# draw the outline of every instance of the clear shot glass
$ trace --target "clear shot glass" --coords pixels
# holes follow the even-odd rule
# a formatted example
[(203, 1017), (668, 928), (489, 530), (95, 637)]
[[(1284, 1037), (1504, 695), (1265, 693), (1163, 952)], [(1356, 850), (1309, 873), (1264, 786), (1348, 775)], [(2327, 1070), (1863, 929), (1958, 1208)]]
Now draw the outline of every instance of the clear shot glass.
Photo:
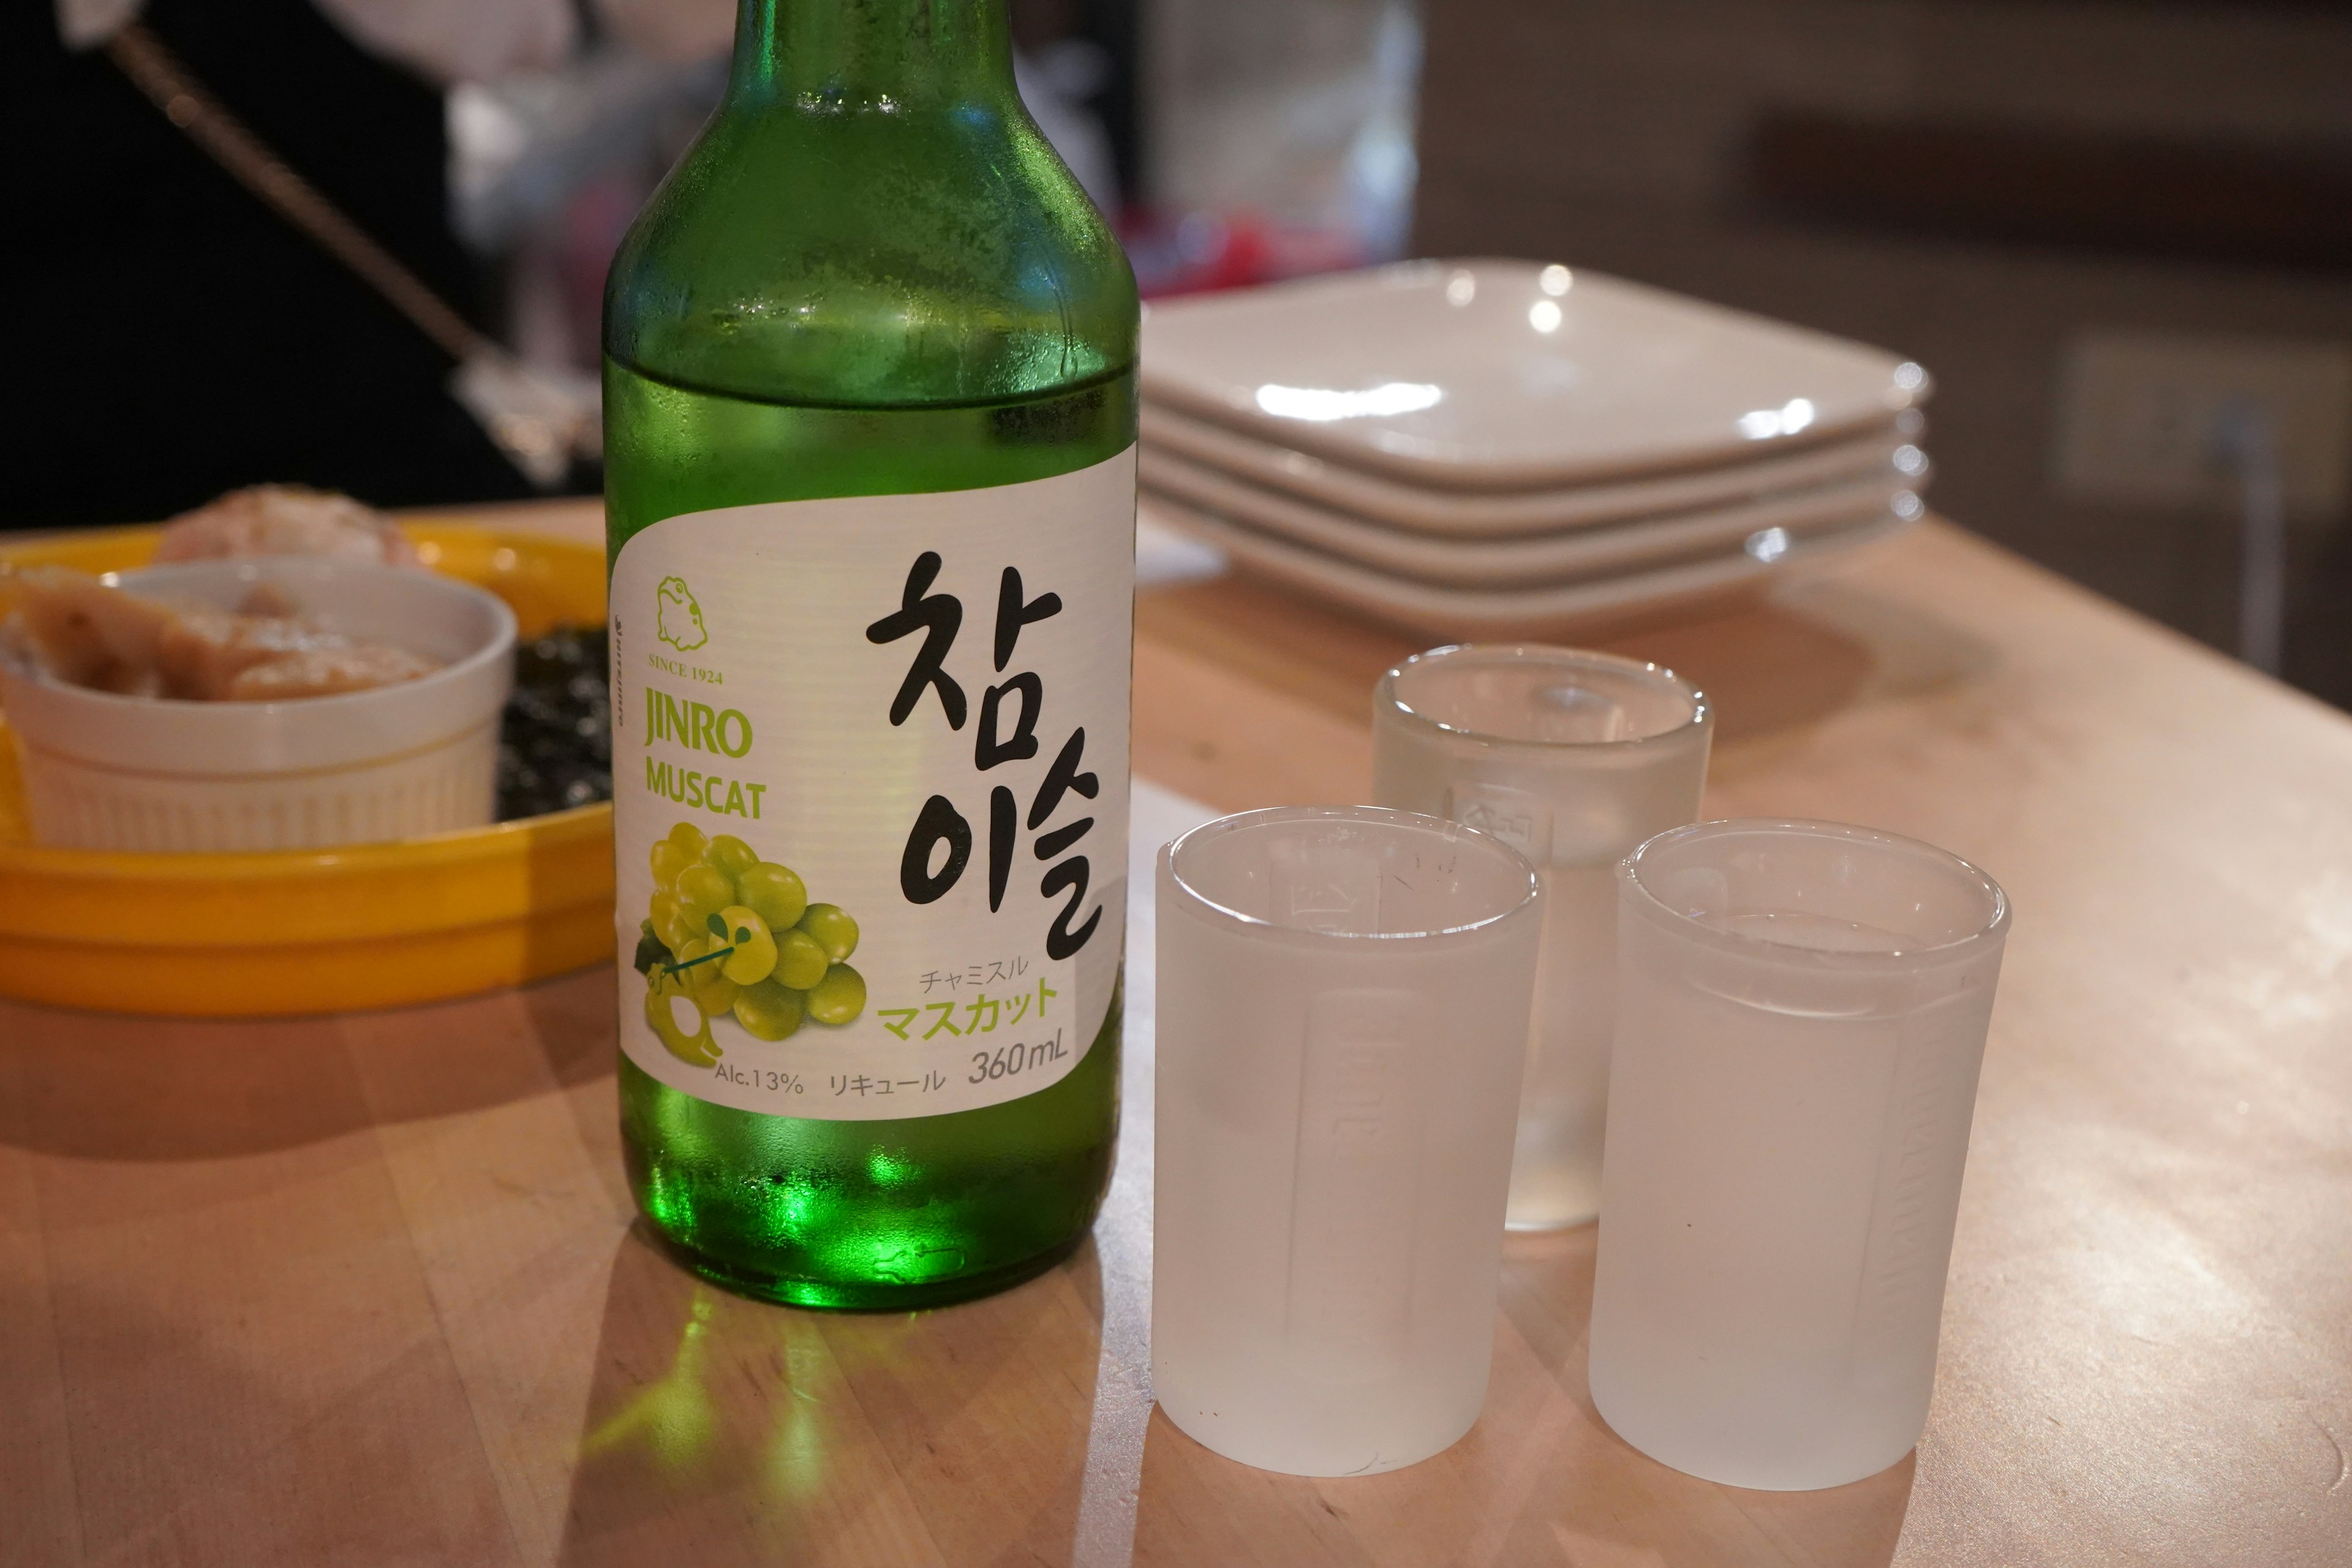
[(1722, 1483), (1771, 1490), (1829, 1488), (1878, 1472), (1913, 1447), (1924, 1426), (1933, 1381), (1941, 1306), (1978, 1077), (2010, 917), (2003, 890), (1975, 867), (1929, 845), (1866, 828), (1802, 821), (1717, 821), (1663, 833), (1621, 866), (1618, 1019), (1589, 1358), (1595, 1406), (1626, 1442), (1674, 1468)]
[(1588, 1222), (1599, 1212), (1616, 963), (1616, 862), (1647, 837), (1697, 817), (1714, 723), (1711, 709), (1699, 690), (1659, 666), (1590, 652), (1539, 646), (1472, 645), (1440, 648), (1411, 658), (1384, 676), (1375, 694), (1374, 799), (1380, 805), (1456, 819), (1507, 839), (1540, 869), (1547, 909), (1507, 1217), (1512, 1229), (1549, 1229)]
[(1192, 830), (1161, 850), (1157, 877), (1157, 1044), (1153, 1381), (1159, 1405), (1179, 1427), (1213, 1451), (1260, 1468), (1307, 1476), (1368, 1475), (1412, 1464), (1455, 1443), (1477, 1418), (1489, 1374), (1510, 1142), (1540, 925), (1540, 894), (1532, 867), (1503, 841), (1430, 817), (1371, 807), (1294, 807), (1231, 816)]

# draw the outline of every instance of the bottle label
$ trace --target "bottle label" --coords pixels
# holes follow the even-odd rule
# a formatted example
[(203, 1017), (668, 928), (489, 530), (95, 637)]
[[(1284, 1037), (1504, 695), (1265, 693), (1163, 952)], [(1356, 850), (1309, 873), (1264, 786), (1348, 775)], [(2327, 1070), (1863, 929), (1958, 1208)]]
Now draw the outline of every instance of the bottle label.
[(626, 542), (611, 572), (611, 637), (621, 1047), (639, 1068), (674, 1089), (719, 1105), (803, 1119), (877, 1120), (955, 1113), (1037, 1092), (1072, 1071), (1093, 1044), (1113, 999), (1125, 933), (1135, 451), (1052, 479), (972, 490), (775, 502), (672, 516)]

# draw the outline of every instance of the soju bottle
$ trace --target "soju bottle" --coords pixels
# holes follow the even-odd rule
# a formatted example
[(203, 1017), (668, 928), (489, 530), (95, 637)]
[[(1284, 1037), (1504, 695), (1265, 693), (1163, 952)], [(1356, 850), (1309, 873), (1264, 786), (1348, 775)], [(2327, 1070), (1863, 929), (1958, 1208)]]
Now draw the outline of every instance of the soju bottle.
[(1116, 1121), (1126, 861), (1138, 302), (1124, 255), (1016, 98), (1003, 0), (742, 0), (731, 79), (723, 105), (633, 226), (609, 276), (605, 373), (623, 1127), (630, 1181), (645, 1215), (690, 1268), (734, 1290), (802, 1305), (893, 1309), (985, 1293), (1040, 1271), (1076, 1245), (1108, 1184)]

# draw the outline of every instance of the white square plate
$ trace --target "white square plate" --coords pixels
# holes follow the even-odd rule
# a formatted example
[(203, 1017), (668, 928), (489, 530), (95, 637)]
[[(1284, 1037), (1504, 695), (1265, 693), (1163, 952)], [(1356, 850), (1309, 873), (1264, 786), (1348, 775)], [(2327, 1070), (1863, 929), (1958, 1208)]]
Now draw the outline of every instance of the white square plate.
[(1898, 476), (1923, 489), (1931, 464), (1918, 442), (1926, 422), (1916, 411), (1856, 436), (1745, 461), (1625, 481), (1510, 492), (1446, 490), (1415, 485), (1282, 447), (1152, 403), (1140, 411), (1143, 458), (1172, 458), (1274, 491), (1386, 526), (1446, 537), (1489, 539), (1550, 532), (1737, 504), (1840, 482)]
[(1143, 320), (1140, 382), (1146, 398), (1285, 447), (1420, 485), (1462, 489), (1538, 489), (1738, 462), (1880, 427), (1928, 392), (1921, 367), (1883, 351), (1598, 274), (1521, 261), (1415, 262), (1153, 304)]
[(1362, 614), (1444, 642), (1498, 637), (1558, 637), (1650, 621), (1764, 592), (1875, 539), (1899, 532), (1910, 524), (1895, 517), (1791, 541), (1769, 561), (1738, 548), (1717, 557), (1559, 586), (1499, 591), (1435, 585), (1407, 580), (1261, 532), (1155, 494), (1139, 498), (1139, 514), (1224, 551), (1237, 566)]
[(1783, 495), (1661, 518), (1502, 540), (1453, 539), (1393, 529), (1257, 487), (1162, 452), (1143, 451), (1138, 478), (1145, 491), (1338, 557), (1424, 584), (1490, 589), (1547, 587), (1727, 553), (1756, 541), (1766, 552), (1801, 538), (1895, 517), (1916, 518), (1924, 510), (1911, 481), (1884, 468), (1878, 478), (1846, 480)]

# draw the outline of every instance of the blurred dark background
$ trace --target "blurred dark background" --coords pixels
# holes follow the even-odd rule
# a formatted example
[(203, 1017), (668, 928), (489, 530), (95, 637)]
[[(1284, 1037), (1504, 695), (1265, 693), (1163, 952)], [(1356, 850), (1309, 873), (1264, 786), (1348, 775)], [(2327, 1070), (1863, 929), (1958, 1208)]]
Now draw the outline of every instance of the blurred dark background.
[[(1616, 273), (1888, 346), (1929, 366), (1936, 510), (2199, 638), (2234, 647), (2243, 465), (2223, 437), (2254, 421), (2271, 447), (2288, 518), (2284, 675), (2319, 695), (2352, 706), (2352, 5), (2340, 0), (1011, 0), (1024, 97), (1124, 237), (1148, 293), (1171, 294), (1417, 255), (1514, 254)], [(238, 482), (305, 479), (389, 505), (532, 494), (443, 389), (449, 359), (199, 153), (100, 51), (60, 43), (58, 21), (131, 9), (123, 0), (35, 0), (0, 22), (0, 110), (11, 133), (14, 298), (26, 303), (10, 527), (128, 521), (180, 510)], [(142, 16), (237, 114), (474, 322), (554, 376), (592, 372), (603, 270), (621, 231), (716, 100), (732, 0), (484, 0), (464, 38), (404, 33), (408, 0), (152, 0)], [(558, 488), (593, 489), (584, 463)]]
[(2275, 414), (2288, 501), (2289, 562), (2284, 674), (2341, 705), (2352, 705), (2352, 531), (2346, 529), (2352, 424), (2352, 5), (2248, 0), (1429, 0), (1414, 248), (1552, 256), (1889, 346), (1929, 366), (1937, 386), (1927, 414), (1937, 510), (2216, 647), (2233, 647), (2237, 630), (2238, 497), (2210, 447), (2216, 414), (2236, 398)]

